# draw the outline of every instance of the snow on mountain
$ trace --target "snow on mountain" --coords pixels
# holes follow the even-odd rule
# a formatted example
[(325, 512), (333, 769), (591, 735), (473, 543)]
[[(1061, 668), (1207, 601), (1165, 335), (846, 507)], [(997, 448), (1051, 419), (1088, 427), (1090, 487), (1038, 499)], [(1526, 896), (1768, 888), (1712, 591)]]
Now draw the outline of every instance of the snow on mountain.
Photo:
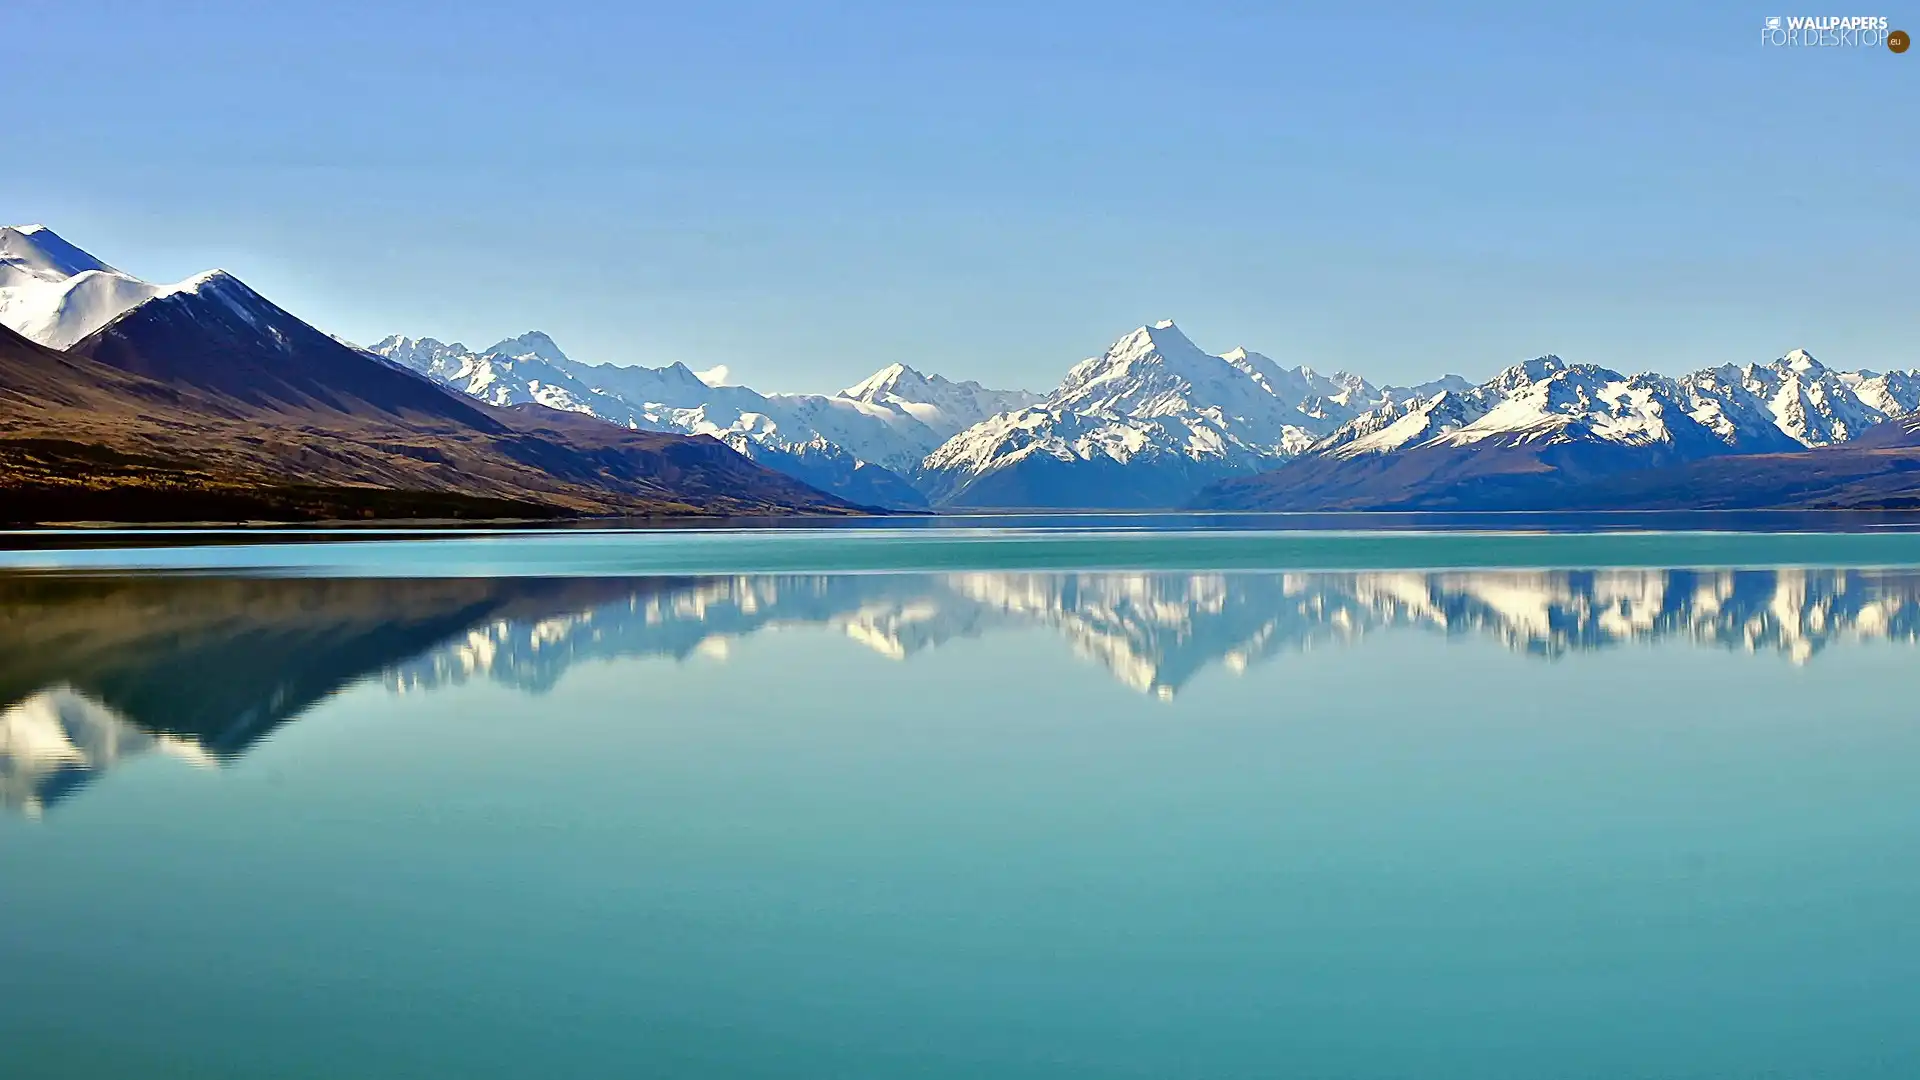
[(1360, 413), (1392, 401), (1390, 394), (1351, 374), (1323, 376), (1306, 367), (1284, 368), (1268, 357), (1239, 348), (1218, 356), (1199, 349), (1169, 320), (1125, 334), (1104, 353), (1073, 366), (1055, 391), (1033, 406), (992, 416), (953, 436), (925, 459), (920, 472), (921, 486), (936, 503), (975, 506), (1174, 506), (1203, 484), (1235, 472), (1253, 471), (1304, 451)]
[(859, 459), (821, 434), (803, 442), (791, 441), (779, 444), (771, 440), (758, 441), (743, 432), (729, 432), (722, 439), (737, 452), (770, 469), (787, 474), (814, 487), (862, 505), (909, 509), (925, 508), (927, 500), (910, 482), (890, 470)]
[(1314, 452), (1341, 458), (1388, 452), (1423, 442), (1458, 429), (1480, 418), (1491, 408), (1490, 395), (1476, 387), (1463, 390), (1447, 389), (1428, 396), (1389, 402), (1352, 420), (1315, 445)]
[(1920, 405), (1920, 383), (1913, 372), (1897, 372), (1885, 377), (1866, 372), (1836, 372), (1826, 367), (1804, 350), (1795, 350), (1767, 365), (1750, 365), (1738, 371), (1742, 387), (1763, 398), (1779, 429), (1804, 446), (1819, 446), (1852, 440), (1870, 427), (1888, 419), (1912, 414)]
[(1571, 364), (1551, 355), (1509, 367), (1487, 383), (1389, 403), (1354, 418), (1312, 448), (1311, 453), (1336, 458), (1353, 458), (1420, 447), (1510, 446), (1586, 442), (1645, 447), (1666, 446), (1685, 456), (1786, 451), (1850, 440), (1875, 424), (1920, 410), (1920, 378), (1913, 373), (1834, 372), (1800, 349), (1770, 364), (1708, 368), (1675, 378), (1650, 373), (1629, 376), (1594, 365)]
[(0, 322), (30, 339), (64, 351), (133, 309), (153, 302), (210, 300), (226, 314), (256, 328), (277, 309), (225, 270), (209, 270), (172, 284), (154, 284), (123, 273), (59, 237), (42, 225), (0, 227)]
[(128, 309), (167, 290), (127, 275), (72, 245), (42, 225), (0, 227), (0, 322), (26, 337), (57, 349), (66, 349)]
[[(1046, 396), (955, 381), (895, 362), (835, 394), (767, 394), (728, 383), (724, 365), (697, 373), (682, 363), (655, 368), (586, 364), (571, 359), (545, 333), (529, 332), (477, 351), (431, 339), (389, 337), (368, 352), (497, 406), (531, 403), (595, 416), (631, 428), (712, 435), (803, 479), (858, 499), (893, 492), (889, 505), (918, 505), (896, 478), (909, 481), (935, 503), (959, 506), (1160, 506), (1181, 504), (1201, 486), (1305, 456), (1347, 461), (1422, 448), (1509, 449), (1594, 446), (1647, 451), (1664, 458), (1789, 450), (1849, 442), (1883, 421), (1920, 416), (1920, 372), (1839, 371), (1798, 349), (1767, 364), (1724, 365), (1677, 376), (1634, 374), (1547, 356), (1519, 364), (1476, 386), (1457, 375), (1412, 387), (1379, 387), (1351, 373), (1325, 375), (1240, 348), (1218, 355), (1203, 352), (1170, 321), (1141, 327), (1075, 367)], [(194, 317), (224, 319), (266, 341), (285, 334), (272, 309), (238, 281), (216, 270), (170, 286), (144, 282), (102, 262), (40, 225), (0, 227), (0, 324), (55, 348), (70, 349), (136, 308), (157, 302), (202, 303)]]
[(974, 383), (954, 383), (937, 375), (926, 376), (905, 365), (893, 365), (839, 394), (761, 393), (743, 385), (712, 384), (680, 363), (660, 368), (575, 365), (577, 377), (630, 403), (642, 403), (649, 420), (668, 429), (726, 437), (739, 435), (775, 449), (788, 450), (825, 439), (859, 460), (905, 476), (914, 471), (926, 455), (954, 431), (974, 422), (988, 410), (1032, 397), (1022, 392), (991, 390)]
[(866, 395), (763, 394), (744, 386), (714, 385), (680, 362), (661, 368), (588, 364), (571, 359), (544, 333), (531, 332), (476, 352), (461, 344), (394, 336), (372, 345), (372, 352), (497, 406), (530, 402), (591, 415), (628, 427), (714, 436), (773, 468), (850, 498), (879, 500), (882, 506), (918, 506), (925, 502), (898, 474), (911, 471), (942, 440), (941, 430), (971, 420), (981, 409), (1024, 397), (1017, 392), (992, 391), (972, 383), (957, 384), (898, 365), (855, 387)]
[(1651, 375), (1627, 376), (1595, 365), (1571, 364), (1551, 355), (1510, 367), (1481, 388), (1491, 407), (1479, 416), (1454, 429), (1435, 434), (1427, 444), (1460, 447), (1480, 445), (1515, 446), (1594, 441), (1631, 446), (1669, 445), (1693, 457), (1729, 449), (1725, 442), (1692, 415), (1673, 380)]
[(1840, 377), (1862, 403), (1892, 418), (1904, 418), (1920, 412), (1920, 373), (1897, 371), (1881, 374), (1863, 370), (1851, 373), (1842, 373)]
[(491, 350), (477, 354), (458, 343), (447, 344), (432, 338), (421, 339), (393, 336), (374, 344), (368, 351), (492, 405), (503, 407), (531, 403), (566, 411), (588, 413), (626, 426), (651, 428), (655, 425), (634, 422), (632, 410), (620, 399), (598, 393), (575, 377), (563, 364), (568, 363), (562, 353), (558, 364), (531, 350), (519, 355)]
[(1148, 507), (1177, 505), (1187, 494), (1233, 471), (1256, 467), (1257, 456), (1226, 436), (1204, 416), (1191, 420), (1177, 416), (1134, 418), (1060, 411), (1038, 406), (989, 418), (949, 440), (926, 458), (916, 479), (933, 504), (960, 507)]
[[(904, 364), (896, 363), (883, 368), (864, 381), (839, 391), (838, 397), (901, 413), (929, 431), (938, 445), (960, 431), (997, 414), (1016, 410), (1040, 402), (1041, 396), (1026, 391), (989, 389), (974, 381), (953, 382), (937, 374), (928, 376)], [(922, 457), (933, 449), (933, 444), (922, 451)]]
[(1306, 445), (1338, 423), (1371, 404), (1376, 391), (1357, 376), (1321, 377), (1308, 368), (1283, 369), (1266, 357), (1239, 348), (1219, 357), (1201, 351), (1169, 320), (1126, 334), (1103, 354), (1075, 365), (1044, 404), (1052, 412), (1135, 419), (1176, 418), (1196, 435), (1195, 453), (1222, 456), (1279, 456)]
[(42, 224), (0, 227), (0, 275), (21, 275), (49, 281), (65, 280), (86, 272), (120, 273), (116, 269), (63, 239)]

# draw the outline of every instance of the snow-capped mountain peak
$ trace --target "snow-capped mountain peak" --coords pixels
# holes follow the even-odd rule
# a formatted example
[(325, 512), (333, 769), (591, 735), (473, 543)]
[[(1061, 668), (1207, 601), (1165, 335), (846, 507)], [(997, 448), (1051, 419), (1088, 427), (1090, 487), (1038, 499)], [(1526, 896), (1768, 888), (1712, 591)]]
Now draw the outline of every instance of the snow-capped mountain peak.
[(1233, 367), (1223, 357), (1211, 356), (1199, 349), (1170, 319), (1137, 328), (1114, 342), (1102, 355), (1085, 359), (1069, 370), (1056, 391), (1046, 399), (1050, 407), (1075, 411), (1130, 413), (1144, 409), (1156, 413), (1171, 402), (1164, 399), (1191, 389), (1194, 385), (1224, 378)]
[(1847, 441), (1889, 418), (1909, 415), (1920, 407), (1920, 386), (1916, 386), (1908, 373), (1835, 372), (1803, 349), (1794, 349), (1767, 365), (1749, 365), (1736, 373), (1739, 384), (1763, 401), (1779, 429), (1804, 446), (1818, 446)]
[(65, 349), (133, 307), (167, 290), (127, 275), (69, 243), (43, 225), (0, 227), (0, 324), (52, 348)]
[(1571, 363), (1550, 354), (1512, 365), (1478, 387), (1449, 386), (1444, 394), (1396, 399), (1351, 421), (1312, 449), (1313, 453), (1345, 458), (1432, 445), (1504, 445), (1582, 442), (1665, 448), (1663, 452), (1687, 457), (1724, 452), (1773, 452), (1844, 441), (1883, 421), (1920, 410), (1920, 379), (1908, 373), (1834, 372), (1801, 348), (1768, 363), (1708, 368), (1675, 378), (1651, 373), (1628, 376), (1598, 365)]
[[(977, 482), (1009, 469), (1029, 472), (998, 485), (992, 498), (1061, 506), (1173, 505), (1213, 478), (1271, 467), (1303, 453), (1348, 457), (1418, 448), (1603, 443), (1684, 458), (1707, 453), (1780, 451), (1849, 441), (1889, 419), (1920, 416), (1920, 371), (1835, 371), (1800, 347), (1766, 363), (1726, 364), (1677, 376), (1634, 374), (1545, 354), (1513, 365), (1477, 386), (1456, 375), (1410, 387), (1376, 386), (1361, 376), (1271, 357), (1241, 345), (1215, 355), (1202, 349), (1170, 318), (1130, 329), (1101, 353), (1074, 364), (1052, 391), (995, 390), (894, 362), (834, 394), (766, 394), (728, 382), (724, 365), (697, 372), (682, 362), (656, 368), (575, 362), (546, 333), (533, 329), (479, 351), (429, 338), (388, 337), (367, 351), (499, 406), (532, 402), (600, 417), (622, 426), (699, 434), (739, 443), (807, 480), (878, 465), (957, 505), (1011, 505), (965, 495)], [(287, 349), (290, 318), (231, 275), (216, 269), (167, 286), (128, 276), (38, 224), (0, 227), (0, 323), (56, 349), (111, 336), (113, 321), (150, 302), (154, 318), (205, 319), (252, 341), (271, 339)]]
[(545, 332), (534, 330), (515, 337), (503, 340), (490, 347), (486, 352), (510, 357), (532, 356), (551, 363), (571, 363), (570, 359)]
[(1021, 390), (993, 390), (973, 381), (956, 382), (937, 374), (929, 375), (903, 363), (894, 363), (880, 369), (866, 379), (840, 391), (836, 397), (878, 410), (899, 428), (924, 430), (931, 438), (927, 451), (959, 431), (999, 413), (1023, 408), (1039, 400), (1039, 396)]
[(890, 469), (910, 470), (940, 439), (907, 413), (842, 398), (817, 395), (764, 395), (744, 386), (711, 385), (683, 362), (659, 368), (590, 364), (571, 359), (546, 334), (535, 331), (512, 338), (480, 353), (434, 340), (392, 336), (372, 346), (372, 352), (495, 405), (534, 403), (595, 416), (625, 427), (711, 436), (741, 449), (743, 439), (752, 442), (748, 456), (805, 481), (865, 503), (917, 505), (917, 496)]
[(162, 287), (159, 294), (165, 296), (185, 294), (212, 296), (238, 303), (260, 295), (228, 271), (216, 268), (198, 273), (172, 285)]
[(31, 224), (22, 226), (0, 226), (0, 286), (15, 285), (14, 278), (30, 276), (43, 281), (62, 281), (90, 271), (116, 274), (121, 272), (66, 241), (44, 225)]
[(1491, 384), (1505, 390), (1518, 389), (1548, 381), (1561, 374), (1579, 368), (1619, 378), (1618, 374), (1589, 365), (1574, 365), (1553, 354), (1546, 354), (1507, 367), (1495, 376)]
[(1055, 391), (1034, 407), (995, 416), (956, 435), (927, 459), (923, 472), (935, 493), (969, 505), (1001, 505), (1015, 497), (1024, 505), (1152, 506), (1177, 504), (1181, 488), (1235, 472), (1260, 469), (1302, 451), (1356, 414), (1379, 403), (1379, 394), (1364, 380), (1347, 374), (1329, 378), (1305, 366), (1284, 368), (1270, 358), (1240, 347), (1216, 356), (1203, 351), (1169, 319), (1132, 329), (1101, 354), (1074, 364)]
[(1827, 370), (1824, 365), (1804, 349), (1794, 349), (1785, 354), (1779, 362), (1795, 372), (1810, 372)]
[(254, 324), (271, 305), (229, 272), (219, 269), (204, 271), (172, 285), (158, 285), (129, 276), (69, 243), (44, 226), (0, 227), (0, 323), (48, 346), (65, 350), (137, 306), (170, 298), (202, 296), (217, 300), (237, 317)]
[(839, 391), (839, 395), (851, 399), (872, 401), (883, 395), (896, 392), (903, 384), (916, 386), (924, 383), (925, 379), (919, 372), (904, 364), (895, 362), (880, 369), (866, 379)]

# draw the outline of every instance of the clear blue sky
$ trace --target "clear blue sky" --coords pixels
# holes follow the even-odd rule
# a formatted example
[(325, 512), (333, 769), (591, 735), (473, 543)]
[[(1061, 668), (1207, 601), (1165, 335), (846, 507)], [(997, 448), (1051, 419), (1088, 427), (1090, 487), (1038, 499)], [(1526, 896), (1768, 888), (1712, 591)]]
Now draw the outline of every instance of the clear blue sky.
[[(1450, 370), (1477, 377), (1541, 351), (1636, 370), (1767, 359), (1799, 345), (1844, 366), (1920, 366), (1913, 325), (1920, 308), (1920, 51), (1762, 49), (1763, 4), (1391, 6), (1363, 14), (1299, 14), (1276, 4), (970, 3), (192, 3), (18, 0), (0, 8), (10, 90), (0, 219), (44, 222), (130, 273), (167, 280), (220, 264), (319, 326), (364, 341), (397, 331), (481, 343), (540, 327), (581, 360), (728, 366), (760, 389), (833, 389), (894, 360), (992, 383), (1041, 387), (1133, 325), (1171, 316), (1209, 350), (1244, 344), (1284, 360), (1404, 382)], [(1920, 7), (1871, 11), (1919, 33)]]

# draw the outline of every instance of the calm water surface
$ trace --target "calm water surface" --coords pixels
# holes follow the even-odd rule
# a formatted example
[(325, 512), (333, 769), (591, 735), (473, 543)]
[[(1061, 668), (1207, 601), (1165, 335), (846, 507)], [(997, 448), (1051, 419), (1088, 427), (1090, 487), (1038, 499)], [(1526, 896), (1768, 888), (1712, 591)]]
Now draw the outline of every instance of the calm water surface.
[(1105, 529), (896, 535), (593, 534), (0, 552), (0, 706), (0, 1072), (9, 1077), (1909, 1077), (1920, 1073), (1920, 648), (1920, 535), (1128, 535)]

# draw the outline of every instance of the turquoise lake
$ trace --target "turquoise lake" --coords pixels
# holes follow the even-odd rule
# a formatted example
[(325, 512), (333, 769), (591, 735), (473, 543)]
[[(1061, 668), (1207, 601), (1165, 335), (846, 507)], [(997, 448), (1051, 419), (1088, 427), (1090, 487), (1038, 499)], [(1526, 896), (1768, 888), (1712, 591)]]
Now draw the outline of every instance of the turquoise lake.
[(10, 1078), (972, 1077), (1657, 1078), (1914, 1077), (1920, 1061), (1920, 533), (1892, 527), (1836, 533), (1128, 527), (1096, 525), (488, 534), (256, 534), (212, 544), (146, 534), (35, 535), (0, 552), (0, 1074)]

